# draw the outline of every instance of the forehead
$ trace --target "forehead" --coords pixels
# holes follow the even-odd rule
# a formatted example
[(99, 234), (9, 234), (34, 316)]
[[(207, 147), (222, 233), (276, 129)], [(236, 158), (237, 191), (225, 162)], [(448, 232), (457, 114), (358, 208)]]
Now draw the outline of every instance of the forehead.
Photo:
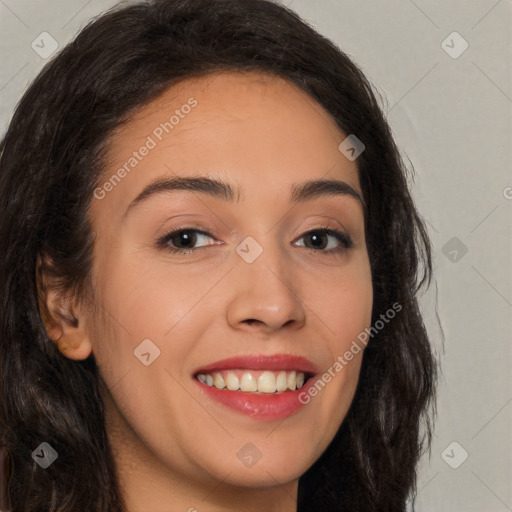
[(332, 118), (314, 99), (296, 85), (279, 77), (262, 73), (221, 72), (206, 76), (187, 79), (169, 88), (157, 98), (142, 108), (113, 134), (107, 160), (106, 172), (100, 185), (124, 168), (121, 180), (116, 180), (101, 204), (101, 209), (124, 210), (130, 202), (149, 183), (160, 177), (176, 175), (205, 175), (221, 178), (237, 185), (242, 202), (248, 195), (264, 197), (270, 187), (285, 194), (290, 184), (313, 179), (341, 179), (359, 191), (356, 165), (344, 157), (337, 148), (345, 137)]

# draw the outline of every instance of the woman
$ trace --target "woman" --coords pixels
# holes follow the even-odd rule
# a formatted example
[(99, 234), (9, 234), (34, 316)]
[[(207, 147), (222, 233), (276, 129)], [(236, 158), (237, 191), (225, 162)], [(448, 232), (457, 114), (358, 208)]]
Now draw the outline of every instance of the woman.
[(2, 369), (0, 440), (15, 461), (9, 489), (12, 512), (35, 510), (165, 511), (169, 510), (399, 511), (414, 497), (416, 463), (430, 441), (436, 365), (418, 307), (417, 291), (431, 280), (430, 240), (408, 190), (405, 169), (368, 81), (347, 56), (286, 8), (265, 0), (160, 0), (119, 7), (93, 21), (46, 66), (22, 98), (0, 148), (0, 217), (2, 308), (0, 314)]

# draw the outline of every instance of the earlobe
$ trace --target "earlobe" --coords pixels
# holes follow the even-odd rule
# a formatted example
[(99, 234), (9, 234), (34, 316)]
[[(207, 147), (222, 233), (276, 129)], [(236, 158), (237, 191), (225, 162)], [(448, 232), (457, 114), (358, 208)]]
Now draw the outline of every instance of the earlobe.
[(43, 324), (48, 336), (58, 347), (61, 353), (69, 359), (80, 360), (85, 359), (92, 354), (92, 346), (86, 326), (86, 315), (84, 310), (76, 306), (71, 296), (58, 287), (52, 284), (47, 271), (47, 261), (38, 256), (36, 270), (36, 278), (40, 313)]
[(87, 334), (82, 331), (77, 329), (78, 330), (65, 333), (58, 339), (54, 340), (62, 354), (70, 359), (77, 360), (83, 360), (90, 356), (92, 352), (92, 347)]

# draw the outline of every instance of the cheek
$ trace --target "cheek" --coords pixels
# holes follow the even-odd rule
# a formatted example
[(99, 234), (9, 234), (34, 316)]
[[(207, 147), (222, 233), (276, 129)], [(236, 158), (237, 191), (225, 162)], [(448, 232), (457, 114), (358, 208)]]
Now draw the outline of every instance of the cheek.
[(124, 335), (129, 335), (133, 343), (138, 339), (150, 338), (163, 339), (181, 321), (200, 300), (207, 289), (208, 279), (204, 274), (195, 276), (189, 269), (185, 270), (177, 266), (174, 270), (164, 258), (150, 258), (144, 251), (123, 251), (121, 246), (116, 252), (112, 251), (101, 263), (101, 273), (98, 277), (98, 287), (101, 292), (101, 301)]
[[(323, 419), (329, 425), (333, 435), (341, 423), (351, 403), (357, 386), (365, 345), (361, 340), (365, 332), (371, 325), (371, 320), (373, 301), (373, 288), (368, 257), (364, 255), (359, 259), (355, 260), (351, 266), (336, 272), (332, 279), (327, 281), (323, 289), (316, 288), (311, 300), (316, 306), (315, 312), (326, 327), (329, 361), (315, 380), (315, 385), (303, 400), (317, 401), (318, 417)], [(317, 396), (322, 398), (317, 400)]]
[(370, 326), (373, 303), (373, 290), (371, 272), (367, 255), (365, 253), (360, 255), (344, 267), (334, 268), (331, 274), (326, 274), (320, 282), (313, 278), (306, 284), (308, 298), (314, 306), (314, 312), (323, 323), (329, 335), (331, 352), (338, 354), (346, 349), (357, 335)]
[[(123, 398), (125, 393), (147, 403), (151, 390), (168, 389), (173, 379), (164, 371), (168, 368), (179, 381), (186, 381), (189, 377), (183, 365), (197, 341), (206, 330), (219, 305), (210, 303), (204, 296), (219, 278), (196, 273), (177, 267), (173, 270), (164, 258), (150, 258), (145, 254), (113, 248), (106, 258), (97, 262), (101, 272), (96, 275), (96, 292), (97, 302), (100, 306), (94, 323), (93, 350), (103, 378), (109, 388), (114, 388), (113, 393), (120, 404), (124, 403), (129, 409), (133, 401)], [(131, 389), (131, 382), (137, 382), (135, 388)]]

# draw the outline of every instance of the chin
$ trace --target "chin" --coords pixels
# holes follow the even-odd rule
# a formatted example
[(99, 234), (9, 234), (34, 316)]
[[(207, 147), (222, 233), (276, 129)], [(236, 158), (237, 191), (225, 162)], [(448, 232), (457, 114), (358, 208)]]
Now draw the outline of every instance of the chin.
[(314, 463), (320, 456), (322, 452), (318, 447), (319, 439), (315, 444), (310, 435), (299, 437), (294, 433), (293, 441), (288, 443), (284, 438), (288, 435), (283, 428), (280, 433), (276, 432), (269, 434), (270, 430), (263, 432), (259, 435), (245, 435), (242, 442), (240, 437), (236, 440), (231, 440), (228, 446), (220, 446), (216, 444), (217, 449), (202, 454), (203, 460), (198, 464), (217, 480), (221, 480), (227, 484), (245, 487), (270, 487), (294, 481), (301, 477)]

